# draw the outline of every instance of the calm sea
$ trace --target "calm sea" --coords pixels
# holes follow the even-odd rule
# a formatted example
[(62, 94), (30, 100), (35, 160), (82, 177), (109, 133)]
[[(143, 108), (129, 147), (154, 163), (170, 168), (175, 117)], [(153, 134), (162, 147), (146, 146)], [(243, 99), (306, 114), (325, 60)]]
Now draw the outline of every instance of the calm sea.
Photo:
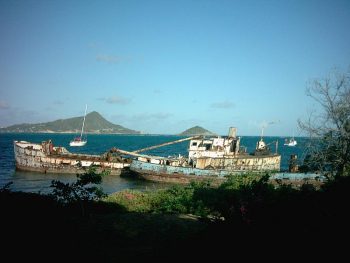
[[(27, 140), (25, 141), (40, 143), (45, 140), (51, 139), (55, 146), (64, 146), (71, 152), (75, 153), (100, 154), (104, 153), (114, 147), (125, 150), (131, 151), (163, 143), (180, 139), (186, 137), (171, 135), (88, 135), (88, 143), (82, 147), (69, 147), (69, 141), (75, 136), (71, 134), (51, 134), (13, 133), (9, 134), (0, 134), (0, 188), (9, 182), (12, 182), (10, 189), (14, 191), (35, 192), (46, 193), (50, 191), (50, 185), (52, 180), (59, 180), (63, 182), (72, 182), (76, 180), (76, 175), (48, 174), (16, 171), (14, 158), (13, 145), (13, 140)], [(103, 179), (102, 188), (107, 193), (117, 192), (126, 189), (146, 190), (149, 189), (166, 187), (167, 185), (117, 176), (108, 176)], [(300, 162), (304, 157), (305, 146), (307, 138), (296, 137), (298, 144), (294, 147), (283, 146), (285, 137), (264, 137), (264, 141), (271, 144), (271, 149), (275, 151), (274, 141), (278, 140), (278, 152), (282, 155), (281, 170), (287, 170), (290, 157), (292, 154), (296, 154)], [(144, 153), (149, 154), (167, 157), (167, 156), (180, 155), (187, 156), (188, 141), (158, 148)], [(259, 137), (251, 136), (241, 136), (241, 146), (246, 146), (249, 153), (254, 150)]]

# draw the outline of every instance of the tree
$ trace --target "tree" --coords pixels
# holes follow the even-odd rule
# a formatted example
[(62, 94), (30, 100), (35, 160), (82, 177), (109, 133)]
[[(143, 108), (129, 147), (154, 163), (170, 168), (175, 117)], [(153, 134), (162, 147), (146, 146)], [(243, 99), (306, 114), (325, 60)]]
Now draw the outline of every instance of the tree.
[(310, 114), (307, 120), (298, 120), (299, 127), (308, 134), (310, 138), (308, 148), (308, 152), (306, 165), (316, 168), (321, 171), (330, 179), (335, 179), (340, 176), (350, 175), (350, 71), (344, 73), (334, 70), (325, 79), (317, 79), (311, 82), (307, 88), (307, 95), (314, 99), (320, 106), (321, 112)]
[(79, 203), (83, 217), (85, 213), (84, 203), (91, 201), (98, 200), (106, 196), (100, 187), (95, 186), (102, 182), (102, 176), (107, 175), (109, 172), (103, 172), (100, 174), (97, 173), (95, 167), (91, 166), (87, 172), (83, 174), (77, 176), (77, 181), (73, 183), (64, 183), (58, 180), (52, 180), (51, 185), (54, 189), (51, 195), (60, 203), (67, 205), (75, 203)]

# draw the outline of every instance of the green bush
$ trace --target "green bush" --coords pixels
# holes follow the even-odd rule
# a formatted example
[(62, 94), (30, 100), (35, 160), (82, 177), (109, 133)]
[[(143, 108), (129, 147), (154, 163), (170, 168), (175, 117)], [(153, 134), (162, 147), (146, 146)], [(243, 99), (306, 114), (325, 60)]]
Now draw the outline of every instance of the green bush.
[(53, 180), (51, 183), (51, 187), (54, 188), (51, 195), (57, 202), (63, 205), (73, 205), (78, 203), (80, 206), (82, 215), (85, 215), (85, 210), (84, 203), (93, 201), (97, 201), (106, 196), (101, 187), (96, 186), (102, 182), (102, 176), (108, 175), (108, 172), (103, 172), (99, 175), (96, 171), (96, 167), (91, 166), (87, 172), (81, 175), (77, 175), (77, 181), (73, 183), (64, 183), (58, 180)]
[(125, 190), (120, 192), (114, 193), (105, 198), (104, 201), (110, 203), (116, 203), (120, 205), (126, 209), (127, 211), (134, 212), (151, 212), (152, 210), (152, 205), (155, 193), (156, 192), (143, 192), (132, 190)]

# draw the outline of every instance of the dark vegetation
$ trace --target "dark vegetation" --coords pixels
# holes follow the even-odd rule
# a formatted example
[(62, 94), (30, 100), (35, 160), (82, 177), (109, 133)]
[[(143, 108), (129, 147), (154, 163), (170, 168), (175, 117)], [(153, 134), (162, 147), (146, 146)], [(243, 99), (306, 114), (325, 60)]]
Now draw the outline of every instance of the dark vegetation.
[[(350, 190), (350, 177), (343, 177), (324, 183), (318, 190), (306, 182), (299, 189), (282, 183), (277, 187), (268, 182), (268, 175), (259, 178), (249, 176), (233, 177), (217, 188), (204, 183), (193, 183), (187, 186), (176, 186), (155, 192), (123, 191), (107, 197), (95, 198), (86, 197), (85, 193), (75, 198), (69, 193), (64, 201), (59, 191), (49, 196), (28, 193), (12, 192), (5, 188), (0, 191), (1, 218), (3, 249), (12, 255), (13, 260), (24, 258), (37, 260), (49, 258), (63, 260), (113, 262), (140, 260), (165, 261), (180, 260), (217, 260), (222, 257), (250, 260), (256, 257), (269, 259), (285, 255), (296, 260), (300, 257), (314, 259), (331, 255), (333, 259), (343, 254), (350, 233), (349, 229), (350, 215), (349, 210)], [(66, 185), (64, 189), (70, 188)]]

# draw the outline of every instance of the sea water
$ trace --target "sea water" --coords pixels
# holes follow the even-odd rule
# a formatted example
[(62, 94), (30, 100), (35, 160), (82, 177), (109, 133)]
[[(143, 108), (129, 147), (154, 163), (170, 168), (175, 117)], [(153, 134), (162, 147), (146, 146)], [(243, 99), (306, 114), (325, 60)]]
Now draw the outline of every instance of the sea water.
[[(2, 133), (0, 136), (0, 187), (4, 187), (6, 184), (11, 182), (10, 189), (14, 191), (35, 192), (46, 193), (50, 191), (51, 180), (59, 180), (63, 182), (72, 182), (76, 181), (76, 175), (72, 174), (46, 174), (35, 172), (30, 172), (16, 171), (14, 158), (13, 143), (14, 140), (22, 140), (37, 143), (48, 140), (52, 140), (54, 146), (62, 146), (72, 153), (81, 153), (101, 155), (114, 147), (124, 150), (133, 151), (151, 146), (181, 139), (187, 137), (172, 135), (129, 135), (101, 134), (87, 135), (87, 144), (82, 147), (70, 147), (69, 144), (75, 134), (35, 133)], [(138, 190), (157, 189), (167, 187), (167, 184), (146, 181), (130, 178), (109, 175), (103, 178), (102, 187), (105, 193), (117, 192), (126, 189), (134, 189)], [(305, 155), (307, 139), (302, 137), (296, 137), (298, 144), (293, 147), (283, 146), (285, 137), (264, 137), (264, 141), (268, 144), (272, 152), (276, 151), (274, 142), (278, 141), (278, 145), (277, 152), (281, 154), (281, 170), (287, 172), (291, 155), (293, 154), (297, 155), (300, 164)], [(157, 148), (143, 153), (153, 155), (166, 157), (171, 156), (187, 156), (187, 152), (189, 141), (182, 142)], [(241, 136), (241, 146), (245, 146), (248, 152), (253, 152), (260, 137), (254, 136)]]

